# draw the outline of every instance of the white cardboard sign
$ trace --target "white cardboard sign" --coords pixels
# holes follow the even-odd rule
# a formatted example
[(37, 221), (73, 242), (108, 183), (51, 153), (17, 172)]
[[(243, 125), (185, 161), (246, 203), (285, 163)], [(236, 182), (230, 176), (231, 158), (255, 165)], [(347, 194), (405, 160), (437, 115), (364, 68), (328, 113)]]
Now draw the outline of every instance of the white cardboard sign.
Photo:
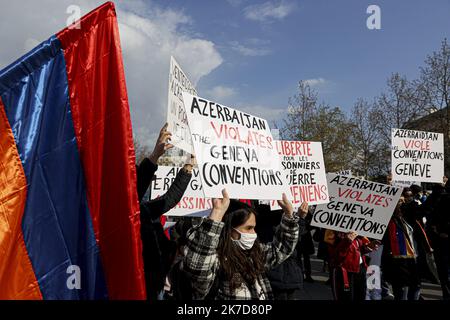
[(317, 205), (310, 225), (328, 229), (345, 232), (354, 231), (360, 235), (375, 239), (381, 240), (387, 228), (387, 226), (397, 204), (402, 192), (401, 188), (396, 187), (347, 176), (328, 173), (327, 175), (330, 203)]
[(281, 162), (268, 124), (266, 120), (185, 92), (183, 98), (195, 153), (206, 198), (222, 198), (222, 189), (226, 188), (230, 197), (240, 199), (259, 199), (264, 200), (281, 199), (283, 193), (290, 194), (285, 175), (281, 167)]
[[(205, 215), (205, 210), (208, 214), (212, 206), (211, 199), (206, 199), (204, 195), (198, 169), (193, 169), (192, 173), (192, 177), (186, 190), (181, 200), (175, 207), (165, 214), (168, 216), (201, 216)], [(164, 195), (169, 189), (173, 182), (181, 167), (159, 166), (155, 174), (157, 178), (151, 181), (151, 198), (154, 199)]]
[(190, 80), (172, 55), (171, 57), (169, 75), (168, 100), (167, 120), (168, 124), (168, 131), (172, 133), (171, 143), (175, 146), (193, 155), (193, 148), (185, 111), (182, 98), (182, 92), (188, 92), (197, 95), (197, 92)]
[(352, 176), (352, 171), (350, 170), (340, 170), (342, 171), (334, 172), (339, 175)]
[[(301, 141), (276, 141), (277, 150), (281, 158), (282, 166), (289, 184), (293, 200), (292, 201), (294, 208), (298, 208), (304, 201), (311, 205), (327, 203), (329, 201), (326, 174), (321, 142)], [(271, 201), (271, 210), (280, 209), (276, 201)]]
[(444, 143), (443, 134), (431, 132), (420, 131), (401, 129), (392, 129), (392, 150), (391, 154), (392, 166), (392, 181), (413, 181), (441, 183), (444, 175)]

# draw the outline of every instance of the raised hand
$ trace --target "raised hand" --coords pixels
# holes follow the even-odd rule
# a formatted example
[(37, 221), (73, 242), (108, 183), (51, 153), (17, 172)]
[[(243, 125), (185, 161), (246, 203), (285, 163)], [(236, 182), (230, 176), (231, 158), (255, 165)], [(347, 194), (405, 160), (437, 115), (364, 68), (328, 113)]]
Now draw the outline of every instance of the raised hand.
[(299, 208), (298, 207), (298, 211), (297, 213), (299, 217), (303, 219), (307, 216), (308, 212), (308, 204), (307, 202), (303, 202)]
[(293, 213), (293, 207), (291, 202), (287, 197), (285, 193), (283, 193), (282, 196), (282, 200), (277, 200), (279, 206), (281, 207), (285, 214), (292, 217)]
[(154, 164), (157, 164), (159, 158), (168, 150), (174, 147), (173, 146), (172, 144), (168, 143), (172, 135), (171, 133), (167, 131), (168, 123), (166, 123), (162, 128), (160, 131), (159, 136), (156, 143), (153, 151), (149, 158)]
[(183, 168), (189, 173), (192, 173), (193, 168), (196, 164), (196, 160), (194, 155), (191, 155), (189, 160), (188, 161), (184, 166)]
[(370, 250), (377, 250), (381, 244), (382, 243), (378, 240), (373, 240), (375, 241), (371, 241), (367, 246)]
[(209, 218), (213, 220), (218, 222), (222, 221), (222, 219), (229, 206), (230, 202), (230, 199), (226, 190), (227, 189), (223, 189), (222, 192), (223, 197), (222, 199), (218, 198), (213, 198), (212, 200), (213, 208), (210, 213)]
[(359, 235), (355, 232), (352, 231), (347, 233), (346, 234), (347, 240), (348, 238), (351, 242), (352, 241)]

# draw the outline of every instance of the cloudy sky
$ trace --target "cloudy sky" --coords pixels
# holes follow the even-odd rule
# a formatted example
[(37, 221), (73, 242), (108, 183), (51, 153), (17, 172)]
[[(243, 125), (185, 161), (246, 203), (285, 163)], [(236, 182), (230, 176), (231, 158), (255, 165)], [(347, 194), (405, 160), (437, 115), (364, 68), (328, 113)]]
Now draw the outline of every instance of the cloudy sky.
[[(173, 54), (195, 84), (200, 95), (265, 118), (272, 123), (280, 123), (286, 113), (288, 97), (295, 95), (298, 80), (306, 80), (318, 91), (322, 100), (348, 111), (359, 96), (371, 99), (383, 90), (387, 77), (393, 72), (399, 72), (414, 79), (427, 54), (437, 49), (442, 39), (450, 37), (450, 0), (423, 1), (415, 0), (379, 1), (351, 0), (330, 1), (318, 0), (222, 0), (128, 0), (115, 2), (117, 10), (134, 133), (144, 144), (153, 145), (155, 136), (166, 117), (169, 58)], [(0, 70), (4, 67), (64, 27), (70, 14), (66, 12), (69, 5), (78, 5), (83, 15), (105, 1), (94, 0), (0, 0)], [(381, 8), (381, 30), (369, 30), (366, 25), (367, 7), (375, 3)]]

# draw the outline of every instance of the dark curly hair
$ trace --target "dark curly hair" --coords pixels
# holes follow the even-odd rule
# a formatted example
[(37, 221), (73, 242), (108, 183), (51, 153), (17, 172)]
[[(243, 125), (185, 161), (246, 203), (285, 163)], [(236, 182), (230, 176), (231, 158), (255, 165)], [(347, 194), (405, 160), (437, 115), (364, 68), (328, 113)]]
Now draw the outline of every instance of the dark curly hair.
[(233, 243), (231, 235), (233, 228), (236, 228), (248, 221), (252, 214), (256, 217), (257, 213), (254, 209), (247, 205), (236, 200), (231, 200), (230, 205), (222, 220), (225, 223), (221, 236), (218, 248), (218, 256), (222, 270), (222, 274), (230, 283), (230, 288), (232, 292), (244, 283), (250, 285), (254, 283), (259, 275), (265, 272), (264, 267), (265, 263), (263, 253), (258, 238), (255, 242), (252, 248), (248, 250), (242, 250)]

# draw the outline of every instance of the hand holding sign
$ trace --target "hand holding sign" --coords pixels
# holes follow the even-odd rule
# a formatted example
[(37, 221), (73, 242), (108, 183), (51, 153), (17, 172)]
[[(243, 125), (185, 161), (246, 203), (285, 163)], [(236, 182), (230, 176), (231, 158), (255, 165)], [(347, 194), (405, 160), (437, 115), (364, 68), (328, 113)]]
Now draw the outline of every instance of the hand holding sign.
[[(302, 202), (307, 202), (312, 205), (327, 203), (329, 200), (326, 175), (321, 142), (301, 141), (292, 141), (282, 140), (276, 142), (276, 148), (281, 160), (282, 167), (287, 179), (292, 195), (292, 201), (294, 208), (298, 208)], [(271, 210), (275, 210), (280, 209), (276, 205), (276, 201), (271, 201)]]
[(298, 213), (297, 213), (299, 217), (303, 219), (307, 216), (308, 212), (308, 204), (307, 202), (303, 202), (299, 208), (298, 209)]
[(192, 172), (193, 166), (190, 164), (185, 164), (183, 167), (183, 168), (187, 173), (191, 174)]
[(353, 232), (350, 232), (346, 233), (346, 238), (350, 240), (351, 241), (353, 241), (358, 235), (357, 233), (352, 231)]
[(289, 216), (290, 217), (292, 217), (293, 211), (293, 207), (291, 202), (287, 197), (285, 193), (283, 193), (282, 196), (282, 200), (278, 200), (278, 205), (281, 207), (285, 214)]
[(189, 183), (179, 202), (169, 211), (164, 215), (169, 216), (179, 216), (204, 217), (209, 215), (212, 208), (212, 198), (204, 198), (199, 171), (191, 164), (196, 160), (190, 158), (183, 167), (159, 166), (155, 174), (155, 178), (152, 182), (150, 187), (152, 191), (151, 194), (151, 199), (155, 199), (165, 194), (171, 187), (178, 175), (182, 171), (190, 175)]
[(161, 130), (153, 151), (149, 158), (154, 164), (157, 164), (158, 159), (168, 150), (174, 147), (172, 144), (168, 143), (168, 140), (170, 140), (172, 135), (171, 133), (167, 131), (168, 124), (166, 123), (162, 128)]
[(169, 124), (168, 129), (173, 133), (172, 142), (175, 146), (191, 154), (194, 152), (191, 140), (190, 132), (187, 121), (186, 116), (185, 108), (183, 103), (182, 92), (188, 92), (196, 96), (197, 92), (187, 75), (182, 69), (174, 57), (171, 57), (170, 64), (168, 94), (168, 100), (167, 121)]
[(378, 240), (373, 240), (375, 241), (371, 241), (367, 246), (367, 247), (370, 251), (374, 251), (378, 249), (381, 244), (382, 243)]
[(185, 168), (183, 169), (189, 173), (192, 173), (193, 167), (194, 167), (196, 162), (195, 157), (194, 155), (191, 155), (189, 160), (188, 163), (185, 164), (183, 168)]
[(279, 156), (276, 150), (267, 120), (249, 114), (206, 99), (183, 92), (183, 99), (190, 132), (198, 163), (205, 198), (217, 198), (221, 196), (221, 189), (226, 188), (230, 196), (235, 199), (272, 200), (282, 193), (290, 194), (285, 174), (282, 170)]
[(330, 201), (328, 204), (319, 204), (316, 208), (310, 225), (342, 232), (355, 231), (360, 235), (379, 240), (382, 239), (401, 194), (401, 189), (397, 187), (387, 185), (347, 176), (338, 175), (330, 173), (327, 176)]
[(216, 198), (213, 199), (213, 208), (210, 213), (209, 218), (217, 222), (223, 221), (222, 220), (222, 219), (229, 206), (230, 202), (230, 199), (226, 190), (227, 189), (223, 189), (222, 192), (223, 197), (222, 199)]

